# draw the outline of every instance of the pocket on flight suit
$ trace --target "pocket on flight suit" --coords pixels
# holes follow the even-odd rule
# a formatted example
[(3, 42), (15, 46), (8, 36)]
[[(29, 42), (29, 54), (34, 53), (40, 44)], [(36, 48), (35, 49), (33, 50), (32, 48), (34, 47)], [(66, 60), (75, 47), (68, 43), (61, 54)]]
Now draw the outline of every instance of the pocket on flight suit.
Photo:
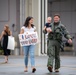
[(47, 52), (48, 55), (51, 56), (55, 56), (55, 46), (49, 46)]

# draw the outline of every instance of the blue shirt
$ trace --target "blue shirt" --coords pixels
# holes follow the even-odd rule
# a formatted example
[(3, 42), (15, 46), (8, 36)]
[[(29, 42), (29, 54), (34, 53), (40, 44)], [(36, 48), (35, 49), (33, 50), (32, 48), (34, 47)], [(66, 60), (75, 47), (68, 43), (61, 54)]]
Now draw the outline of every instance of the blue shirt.
[(46, 28), (51, 27), (50, 23), (47, 23), (45, 24)]

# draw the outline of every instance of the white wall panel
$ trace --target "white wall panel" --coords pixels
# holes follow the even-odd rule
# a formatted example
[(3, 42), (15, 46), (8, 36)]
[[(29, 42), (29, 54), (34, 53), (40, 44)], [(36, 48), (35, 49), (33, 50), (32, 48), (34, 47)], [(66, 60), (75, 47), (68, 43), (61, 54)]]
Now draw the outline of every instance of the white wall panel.
[(61, 14), (61, 20), (62, 24), (64, 24), (69, 32), (71, 33), (72, 30), (71, 25), (72, 24), (71, 17), (71, 12), (61, 12), (60, 16)]
[(71, 11), (71, 5), (72, 7), (71, 2), (71, 0), (67, 1), (69, 0), (63, 0), (65, 1), (61, 1), (60, 4), (60, 11), (67, 11), (65, 12), (70, 11)]
[(9, 19), (9, 1), (7, 0), (0, 0), (0, 22), (7, 22)]
[(76, 33), (76, 12), (72, 12), (72, 33)]

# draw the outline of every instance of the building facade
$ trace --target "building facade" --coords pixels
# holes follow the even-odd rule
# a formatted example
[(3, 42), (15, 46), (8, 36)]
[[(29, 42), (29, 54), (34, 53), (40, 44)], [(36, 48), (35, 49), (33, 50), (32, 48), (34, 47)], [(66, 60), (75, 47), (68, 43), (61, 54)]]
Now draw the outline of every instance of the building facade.
[[(47, 51), (47, 47), (46, 43), (47, 45), (46, 37), (42, 32), (44, 25), (46, 22), (47, 16), (49, 16), (54, 17), (52, 16), (56, 13), (59, 13), (60, 14), (62, 23), (66, 26), (71, 35), (75, 36), (76, 34), (76, 29), (75, 31), (76, 24), (75, 26), (76, 22), (76, 3), (75, 5), (76, 1), (76, 0), (0, 0), (0, 11), (1, 9), (0, 14), (0, 33), (2, 32), (4, 25), (4, 24), (8, 23), (6, 24), (10, 24), (9, 25), (14, 37), (15, 37), (16, 45), (16, 47), (14, 51), (11, 51), (12, 54), (18, 55), (22, 55), (23, 53), (23, 51), (21, 47), (20, 46), (18, 38), (18, 35), (20, 31), (21, 26), (22, 27), (27, 16), (33, 16), (34, 18), (34, 25), (36, 26), (38, 34), (39, 39), (39, 43), (36, 46), (35, 55), (46, 55)], [(76, 43), (76, 39), (74, 42), (74, 46)]]

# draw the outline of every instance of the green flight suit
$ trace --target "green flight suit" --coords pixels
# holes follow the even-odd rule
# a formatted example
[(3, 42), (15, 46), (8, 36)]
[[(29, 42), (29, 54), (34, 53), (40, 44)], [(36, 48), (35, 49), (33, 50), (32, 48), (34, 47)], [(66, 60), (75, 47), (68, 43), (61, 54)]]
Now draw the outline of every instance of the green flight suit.
[[(60, 47), (62, 42), (62, 39), (63, 35), (66, 39), (70, 39), (71, 37), (69, 34), (69, 33), (66, 29), (64, 25), (63, 26), (60, 22), (56, 25), (55, 26), (53, 22), (51, 25), (52, 33), (51, 31), (48, 35), (48, 44), (47, 49), (48, 61), (47, 66), (49, 66), (53, 67), (53, 62), (55, 58), (55, 69), (59, 69), (60, 67), (60, 54), (59, 56), (60, 51)], [(46, 35), (47, 31), (46, 30), (43, 31)]]

